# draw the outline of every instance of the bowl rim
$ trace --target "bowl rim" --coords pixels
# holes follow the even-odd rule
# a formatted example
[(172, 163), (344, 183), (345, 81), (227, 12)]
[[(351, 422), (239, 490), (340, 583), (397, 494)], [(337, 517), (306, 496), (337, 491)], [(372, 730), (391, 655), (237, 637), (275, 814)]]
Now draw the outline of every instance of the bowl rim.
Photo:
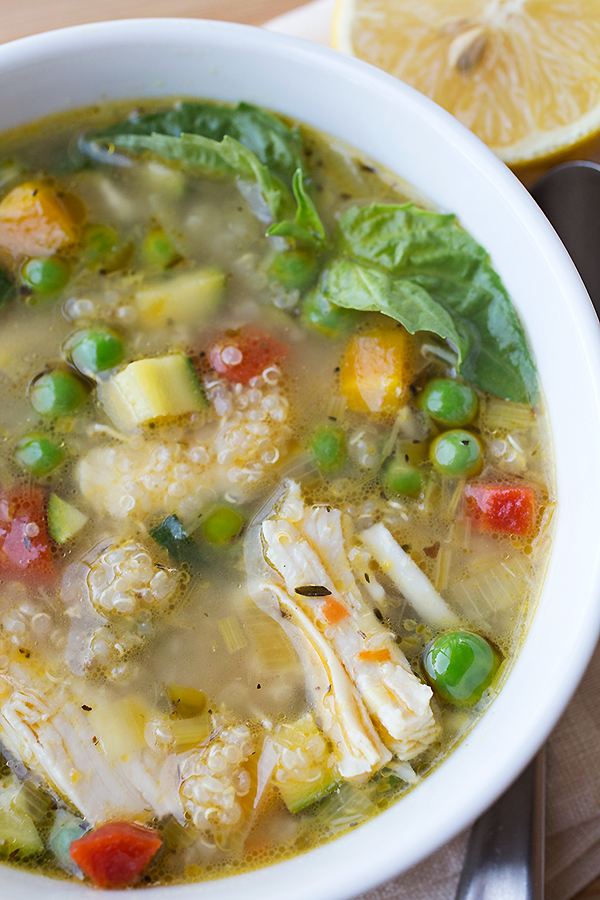
[[(583, 285), (560, 241), (535, 204), (508, 169), (479, 140), (443, 110), (391, 76), (367, 64), (318, 45), (244, 25), (183, 18), (128, 19), (72, 26), (0, 45), (0, 73), (33, 59), (56, 58), (68, 47), (78, 53), (107, 44), (139, 44), (150, 40), (161, 44), (193, 34), (197, 37), (269, 53), (337, 74), (361, 90), (378, 92), (411, 110), (444, 136), (449, 148), (470, 159), (476, 176), (493, 183), (499, 200), (518, 212), (523, 228), (531, 233), (531, 240), (569, 302), (569, 327), (578, 340), (589, 382), (586, 389), (590, 405), (592, 438), (600, 438), (600, 328)], [(455, 763), (459, 748), (415, 790), (392, 808), (356, 831), (310, 852), (311, 866), (306, 854), (261, 870), (219, 881), (168, 888), (169, 892), (208, 894), (233, 899), (241, 888), (260, 891), (261, 896), (303, 900), (309, 891), (314, 900), (344, 900), (396, 875), (400, 867), (382, 820), (393, 822), (395, 809), (418, 794), (432, 803), (437, 786), (464, 772), (465, 767)], [(586, 568), (583, 589), (588, 604), (576, 611), (571, 628), (579, 654), (560, 677), (550, 674), (546, 677), (553, 705), (531, 709), (518, 740), (502, 753), (489, 748), (478, 725), (461, 744), (475, 755), (483, 746), (489, 750), (488, 765), (495, 767), (495, 780), (480, 791), (474, 804), (474, 785), (464, 785), (465, 805), (433, 823), (429, 835), (424, 835), (418, 848), (412, 844), (402, 863), (402, 871), (419, 861), (471, 823), (475, 806), (480, 813), (511, 783), (541, 744), (558, 719), (581, 678), (594, 649), (600, 629), (600, 604), (592, 604), (592, 596), (600, 594), (600, 556)], [(528, 636), (503, 689), (483, 718), (496, 730), (508, 703), (519, 698), (518, 680)], [(573, 522), (573, 503), (567, 497), (558, 512), (558, 527), (564, 531), (563, 521)], [(590, 498), (600, 499), (600, 477), (590, 476)], [(360, 858), (360, 846), (370, 834), (368, 868)], [(282, 877), (271, 896), (269, 871), (280, 870)], [(72, 888), (81, 893), (82, 886), (60, 883), (60, 897)], [(556, 555), (553, 551), (546, 580), (555, 575)], [(336, 863), (328, 875), (329, 861)]]

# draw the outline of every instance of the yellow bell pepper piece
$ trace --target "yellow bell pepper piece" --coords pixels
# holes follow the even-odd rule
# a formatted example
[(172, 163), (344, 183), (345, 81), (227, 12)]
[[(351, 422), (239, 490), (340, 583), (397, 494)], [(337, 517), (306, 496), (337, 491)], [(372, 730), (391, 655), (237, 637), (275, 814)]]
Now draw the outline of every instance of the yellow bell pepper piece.
[(402, 405), (410, 381), (411, 365), (411, 347), (409, 333), (402, 327), (380, 328), (368, 332), (355, 335), (348, 344), (341, 366), (341, 389), (350, 410), (376, 413), (389, 416), (395, 414)]
[(70, 195), (61, 196), (46, 183), (31, 181), (17, 186), (6, 195), (0, 203), (0, 249), (4, 249), (16, 260), (25, 257), (46, 257), (66, 248), (79, 240), (81, 224), (86, 214), (80, 201)]

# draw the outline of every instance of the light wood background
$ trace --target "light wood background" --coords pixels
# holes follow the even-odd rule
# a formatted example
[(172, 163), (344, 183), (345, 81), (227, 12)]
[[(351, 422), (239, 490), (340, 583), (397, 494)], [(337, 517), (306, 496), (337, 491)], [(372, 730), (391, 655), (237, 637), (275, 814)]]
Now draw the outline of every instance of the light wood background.
[(51, 29), (96, 21), (126, 18), (164, 16), (217, 19), (257, 25), (301, 5), (306, 0), (0, 0), (0, 43)]
[[(96, 21), (127, 18), (164, 16), (217, 19), (257, 25), (302, 5), (307, 0), (0, 0), (0, 43), (51, 29)], [(577, 896), (576, 900), (600, 900), (600, 878)]]

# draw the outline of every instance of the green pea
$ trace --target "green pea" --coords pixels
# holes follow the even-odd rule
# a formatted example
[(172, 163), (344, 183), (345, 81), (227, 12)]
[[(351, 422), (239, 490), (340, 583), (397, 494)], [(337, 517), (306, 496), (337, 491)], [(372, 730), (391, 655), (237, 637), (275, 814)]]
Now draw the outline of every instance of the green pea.
[(205, 539), (210, 543), (218, 545), (228, 544), (235, 540), (239, 535), (245, 522), (245, 518), (242, 513), (235, 509), (227, 506), (223, 506), (212, 511), (203, 521), (199, 527)]
[(457, 429), (444, 432), (434, 439), (430, 448), (430, 458), (435, 469), (443, 475), (454, 476), (473, 476), (479, 474), (483, 466), (483, 447), (480, 440), (473, 434), (464, 430)]
[(176, 262), (182, 258), (169, 238), (163, 230), (159, 228), (155, 228), (145, 238), (142, 245), (142, 253), (146, 261), (150, 264), (165, 269), (171, 266)]
[(44, 434), (40, 432), (33, 432), (22, 437), (15, 446), (14, 455), (17, 462), (34, 476), (44, 476), (56, 468), (63, 461), (64, 455), (60, 447)]
[(283, 285), (286, 289), (291, 290), (297, 289), (301, 290), (307, 288), (315, 279), (318, 272), (318, 264), (314, 254), (310, 250), (298, 249), (278, 253), (274, 258), (269, 270), (269, 274)]
[(119, 243), (119, 235), (115, 230), (106, 226), (98, 225), (90, 225), (84, 230), (82, 256), (85, 263), (88, 267), (92, 268), (100, 266), (104, 260), (117, 250)]
[(119, 334), (111, 329), (98, 327), (78, 331), (71, 335), (65, 342), (62, 349), (63, 356), (70, 362), (83, 374), (90, 377), (95, 375), (99, 372), (113, 368), (122, 361), (124, 354), (124, 347), (123, 342)]
[(109, 227), (95, 224), (87, 227), (84, 231), (82, 257), (83, 261), (88, 268), (95, 269), (101, 269), (106, 272), (113, 272), (126, 267), (130, 260), (134, 250), (132, 242), (121, 243), (121, 239), (117, 231)]
[(23, 282), (37, 293), (45, 296), (55, 294), (64, 288), (68, 282), (70, 275), (70, 269), (66, 262), (56, 257), (30, 258), (23, 266), (21, 272)]
[(436, 378), (430, 381), (426, 386), (419, 399), (420, 408), (437, 422), (450, 427), (463, 426), (472, 421), (477, 411), (478, 401), (475, 391), (467, 385), (451, 379)]
[(387, 496), (406, 496), (417, 497), (421, 493), (422, 487), (422, 478), (421, 474), (417, 468), (401, 460), (394, 459), (389, 462), (384, 469), (383, 478), (383, 484), (384, 490)]
[(429, 681), (441, 697), (459, 706), (471, 706), (477, 703), (491, 683), (500, 665), (500, 655), (485, 639), (474, 633), (463, 631), (457, 631), (442, 635), (434, 640), (426, 647), (424, 657), (424, 667)]
[(57, 369), (40, 376), (33, 381), (29, 388), (29, 399), (32, 406), (40, 415), (56, 418), (70, 413), (86, 401), (90, 388), (82, 380), (72, 373), (65, 370)]
[(336, 337), (349, 331), (356, 325), (359, 315), (356, 311), (337, 306), (329, 301), (320, 290), (316, 289), (309, 292), (303, 300), (301, 308), (301, 319), (304, 325), (331, 337)]
[(310, 448), (317, 467), (325, 474), (333, 474), (340, 470), (346, 462), (347, 456), (345, 433), (342, 429), (327, 425), (323, 425), (317, 429), (311, 441)]

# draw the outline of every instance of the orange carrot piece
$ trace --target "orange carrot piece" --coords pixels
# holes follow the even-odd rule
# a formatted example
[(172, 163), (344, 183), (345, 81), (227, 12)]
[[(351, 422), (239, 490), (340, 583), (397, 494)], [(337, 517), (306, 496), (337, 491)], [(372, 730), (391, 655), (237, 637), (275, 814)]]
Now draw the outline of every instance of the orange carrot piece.
[(67, 196), (63, 199), (47, 183), (31, 181), (20, 185), (12, 189), (0, 203), (0, 247), (16, 260), (26, 257), (50, 256), (59, 251), (64, 250), (79, 240), (81, 223), (85, 213), (81, 202)]
[(378, 650), (368, 650), (360, 652), (358, 655), (359, 660), (367, 662), (380, 663), (393, 661), (389, 649), (380, 649)]
[(320, 610), (327, 623), (331, 625), (336, 625), (349, 616), (349, 612), (344, 605), (333, 597), (328, 597), (322, 605)]

